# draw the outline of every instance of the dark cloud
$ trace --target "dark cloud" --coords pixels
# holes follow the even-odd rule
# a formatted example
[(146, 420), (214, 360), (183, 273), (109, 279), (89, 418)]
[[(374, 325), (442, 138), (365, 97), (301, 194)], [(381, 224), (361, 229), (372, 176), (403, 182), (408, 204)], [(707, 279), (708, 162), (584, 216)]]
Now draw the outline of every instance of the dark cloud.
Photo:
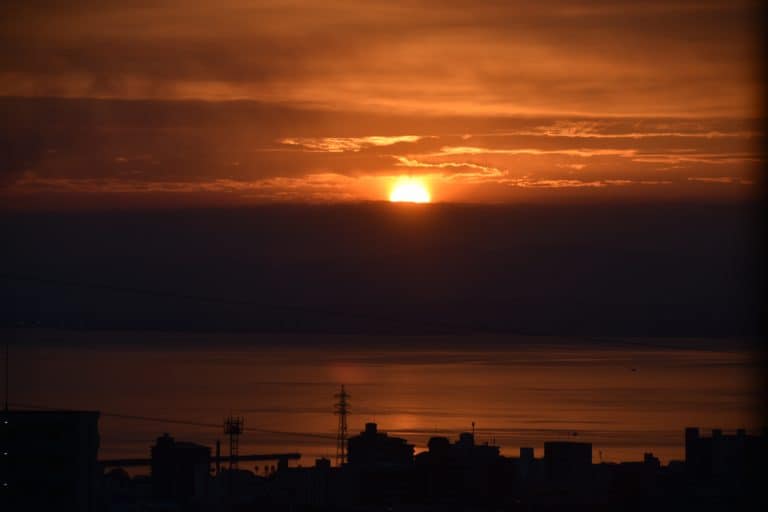
[(7, 186), (12, 184), (27, 170), (32, 169), (37, 167), (43, 157), (44, 147), (39, 138), (33, 133), (20, 133), (4, 133), (0, 134), (0, 186)]
[[(93, 213), (3, 213), (0, 228), (9, 248), (0, 255), (0, 264), (14, 274), (60, 280), (56, 282), (4, 280), (3, 318), (111, 326), (277, 330), (356, 332), (490, 331), (544, 334), (689, 335), (730, 335), (754, 333), (758, 305), (754, 277), (762, 260), (754, 228), (754, 205), (719, 202), (681, 202), (669, 202), (497, 206), (435, 205), (425, 208), (396, 208), (382, 204), (317, 206), (284, 205), (229, 209)], [(170, 296), (147, 296), (81, 285), (89, 283), (170, 292)], [(218, 302), (195, 301), (181, 296), (220, 297)]]
[(6, 79), (5, 94), (154, 98), (246, 98), (273, 101), (309, 102), (329, 108), (346, 108), (445, 111), (542, 113), (546, 112), (651, 113), (742, 115), (754, 109), (757, 96), (757, 5), (753, 2), (656, 3), (608, 2), (549, 2), (535, 5), (527, 2), (372, 2), (363, 10), (356, 3), (270, 2), (257, 5), (228, 0), (212, 6), (195, 3), (164, 2), (153, 6), (115, 2), (47, 9), (44, 4), (6, 6), (0, 37), (5, 50), (0, 57), (0, 72)]
[[(531, 197), (534, 189), (592, 190), (625, 189), (624, 194), (746, 195), (764, 158), (759, 148), (765, 137), (753, 119), (759, 116), (756, 2), (627, 2), (623, 1), (573, 2), (369, 2), (364, 9), (354, 2), (250, 2), (227, 0), (216, 4), (171, 0), (156, 3), (107, 1), (63, 5), (44, 1), (3, 3), (0, 19), (0, 122), (2, 193), (22, 204), (37, 193), (128, 194), (186, 194), (184, 201), (205, 197), (216, 201), (381, 199), (397, 175), (414, 174), (428, 180), (438, 200), (493, 201)], [(366, 142), (366, 137), (402, 137), (394, 142)]]

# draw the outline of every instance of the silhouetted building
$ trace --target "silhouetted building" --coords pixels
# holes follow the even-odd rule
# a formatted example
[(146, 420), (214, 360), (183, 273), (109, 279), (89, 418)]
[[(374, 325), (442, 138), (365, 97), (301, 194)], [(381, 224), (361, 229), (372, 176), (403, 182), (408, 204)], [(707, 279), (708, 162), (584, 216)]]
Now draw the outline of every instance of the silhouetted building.
[(488, 444), (487, 442), (480, 444), (476, 444), (473, 433), (465, 432), (460, 434), (458, 442), (454, 446), (460, 455), (464, 457), (469, 457), (475, 460), (492, 460), (499, 457), (500, 451), (498, 446)]
[(744, 429), (738, 429), (735, 434), (727, 435), (720, 429), (713, 429), (709, 438), (701, 436), (698, 428), (693, 427), (685, 429), (685, 470), (689, 478), (701, 482), (713, 483), (730, 488), (739, 487), (763, 473), (766, 462), (766, 436), (764, 431), (760, 436), (748, 435)]
[(445, 462), (449, 460), (465, 464), (475, 464), (481, 462), (489, 462), (497, 459), (500, 455), (500, 450), (498, 446), (486, 444), (475, 444), (474, 434), (465, 432), (459, 435), (459, 439), (453, 445), (446, 437), (432, 437), (428, 442), (428, 451), (420, 453), (417, 457), (423, 463), (438, 463)]
[(509, 483), (513, 476), (513, 469), (508, 459), (501, 457), (499, 447), (485, 443), (476, 445), (473, 433), (460, 433), (459, 439), (453, 445), (446, 437), (432, 437), (428, 443), (428, 451), (416, 455), (416, 464), (420, 471), (421, 487), (426, 501), (436, 503), (457, 503), (474, 504), (487, 502), (500, 494), (504, 489), (504, 482)]
[(557, 441), (559, 442), (544, 442), (544, 465), (547, 479), (555, 481), (582, 481), (590, 472), (592, 461), (592, 443)]
[(387, 466), (408, 465), (413, 463), (414, 446), (401, 438), (391, 437), (382, 432), (377, 432), (377, 423), (366, 423), (365, 430), (358, 435), (348, 439), (348, 461), (350, 465), (369, 466)]
[(645, 453), (642, 461), (635, 461), (616, 463), (601, 463), (593, 468), (595, 486), (600, 489), (601, 494), (605, 493), (613, 502), (627, 502), (627, 500), (646, 500), (660, 495), (659, 481), (662, 475), (660, 460), (651, 453)]
[(96, 459), (99, 446), (98, 422), (99, 413), (87, 411), (1, 411), (0, 416), (1, 442), (3, 455), (0, 464), (0, 478), (8, 507), (3, 510), (31, 510), (90, 511), (97, 509), (97, 483), (101, 473)]
[(331, 499), (331, 475), (337, 472), (337, 468), (332, 468), (330, 458), (316, 459), (314, 467), (293, 467), (285, 468), (275, 473), (272, 485), (272, 495), (277, 498), (280, 502), (294, 506), (307, 507), (320, 507), (327, 506)]
[(138, 498), (134, 482), (126, 470), (122, 468), (112, 468), (104, 473), (101, 482), (101, 492), (105, 500), (105, 510), (108, 511), (134, 508)]
[(171, 501), (177, 503), (188, 503), (192, 500), (204, 498), (207, 494), (208, 482), (210, 470), (211, 451), (208, 447), (188, 442), (177, 442), (167, 433), (157, 439), (156, 443), (151, 449), (151, 476), (153, 495), (155, 499)]
[[(122, 470), (113, 470), (104, 476), (104, 487), (114, 511), (143, 509), (152, 510), (371, 510), (582, 510), (741, 510), (756, 497), (764, 499), (760, 469), (765, 463), (765, 436), (747, 436), (743, 430), (729, 437), (716, 430), (711, 438), (701, 438), (695, 430), (687, 430), (687, 463), (673, 461), (664, 467), (652, 453), (645, 453), (641, 461), (592, 464), (592, 444), (566, 441), (544, 443), (544, 456), (536, 460), (533, 447), (521, 447), (519, 457), (502, 457), (498, 446), (476, 442), (473, 433), (462, 433), (454, 443), (446, 437), (431, 437), (427, 450), (413, 457), (413, 447), (404, 440), (386, 435), (371, 422), (363, 432), (349, 440), (349, 462), (341, 467), (332, 467), (329, 459), (317, 459), (314, 467), (287, 467), (287, 456), (276, 471), (274, 465), (252, 471), (237, 469), (220, 471), (214, 478), (209, 477), (210, 449), (191, 443), (178, 443), (166, 434), (152, 447), (152, 494), (147, 479), (131, 478)], [(691, 475), (696, 465), (704, 464), (701, 478)], [(263, 456), (250, 456), (254, 460), (263, 460)]]
[(521, 447), (519, 451), (518, 468), (517, 475), (521, 480), (525, 480), (528, 476), (531, 471), (532, 467), (534, 463), (534, 448), (530, 447)]
[(363, 432), (348, 439), (348, 463), (341, 468), (338, 484), (335, 488), (342, 493), (336, 496), (335, 502), (342, 506), (361, 504), (368, 506), (389, 506), (396, 503), (406, 502), (412, 496), (414, 481), (412, 477), (414, 446), (403, 439), (389, 436), (383, 432), (378, 432), (376, 423), (367, 423)]
[(220, 502), (235, 506), (242, 506), (254, 502), (254, 498), (263, 494), (263, 489), (265, 478), (257, 475), (254, 471), (243, 469), (232, 469), (224, 468), (215, 477), (212, 482), (212, 488), (210, 494), (215, 495)]

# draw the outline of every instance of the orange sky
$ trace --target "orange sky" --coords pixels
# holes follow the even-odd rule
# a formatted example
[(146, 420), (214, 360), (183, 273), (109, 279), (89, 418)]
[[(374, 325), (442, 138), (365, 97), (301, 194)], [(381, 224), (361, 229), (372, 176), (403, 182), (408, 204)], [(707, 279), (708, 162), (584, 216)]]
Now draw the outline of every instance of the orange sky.
[(246, 203), (269, 201), (337, 201), (386, 199), (393, 182), (402, 175), (422, 176), (436, 201), (500, 202), (533, 199), (653, 197), (750, 197), (761, 179), (757, 172), (763, 162), (757, 2), (720, 1), (482, 2), (464, 0), (408, 2), (297, 1), (123, 2), (108, 0), (62, 7), (56, 2), (5, 2), (0, 9), (0, 143), (7, 149), (0, 158), (0, 193), (9, 205), (151, 204)]

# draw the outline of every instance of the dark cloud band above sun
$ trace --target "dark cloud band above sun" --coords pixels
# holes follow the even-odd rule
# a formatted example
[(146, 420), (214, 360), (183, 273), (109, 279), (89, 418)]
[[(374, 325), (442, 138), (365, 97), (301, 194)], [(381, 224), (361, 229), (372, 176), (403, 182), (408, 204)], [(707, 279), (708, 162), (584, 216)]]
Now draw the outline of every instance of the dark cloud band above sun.
[(481, 2), (473, 1), (325, 1), (119, 2), (107, 0), (51, 9), (51, 2), (4, 2), (0, 32), (4, 50), (0, 61), (1, 93), (11, 95), (176, 99), (242, 99), (306, 103), (326, 108), (445, 113), (458, 112), (488, 115), (508, 114), (653, 115), (747, 115), (754, 112), (758, 98), (758, 3), (747, 1), (616, 1)]
[(0, 9), (0, 146), (0, 194), (20, 205), (32, 197), (115, 194), (126, 197), (178, 194), (221, 202), (384, 199), (393, 180), (411, 174), (428, 180), (436, 201), (508, 201), (545, 189), (568, 195), (589, 189), (632, 195), (709, 196), (751, 194), (764, 163), (757, 2), (741, 1), (470, 2), (466, 0), (407, 2), (296, 1), (122, 2), (108, 1), (65, 5), (46, 1), (6, 2)]

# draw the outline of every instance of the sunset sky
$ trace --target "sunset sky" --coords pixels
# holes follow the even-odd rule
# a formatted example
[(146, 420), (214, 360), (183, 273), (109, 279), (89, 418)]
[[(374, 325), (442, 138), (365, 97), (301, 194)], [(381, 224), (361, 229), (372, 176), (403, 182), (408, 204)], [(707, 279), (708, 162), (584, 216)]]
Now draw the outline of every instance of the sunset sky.
[[(102, 455), (143, 456), (162, 431), (177, 432), (180, 439), (214, 443), (224, 414), (244, 414), (248, 428), (300, 430), (320, 438), (249, 436), (243, 443), (251, 451), (301, 450), (310, 461), (332, 449), (337, 418), (332, 413), (333, 394), (346, 382), (353, 396), (352, 432), (371, 419), (422, 447), (437, 428), (453, 437), (477, 423), (483, 440), (499, 438), (507, 453), (579, 432), (607, 460), (637, 460), (649, 450), (666, 460), (682, 457), (683, 427), (752, 428), (758, 424), (758, 358), (749, 342), (760, 337), (766, 256), (759, 219), (766, 161), (765, 69), (758, 1), (726, 0), (79, 0), (4, 0), (0, 2), (0, 293), (0, 330), (11, 343), (11, 404), (104, 411)], [(130, 415), (214, 422), (214, 430), (131, 422)], [(393, 199), (434, 204), (390, 204)]]
[(758, 2), (726, 1), (477, 2), (473, 1), (199, 1), (125, 2), (105, 0), (81, 2), (9, 1), (0, 6), (0, 193), (6, 206), (25, 208), (56, 206), (246, 204), (277, 201), (307, 202), (386, 200), (397, 179), (410, 176), (424, 184), (436, 202), (503, 202), (605, 198), (750, 198), (763, 180), (757, 171), (764, 164)]

